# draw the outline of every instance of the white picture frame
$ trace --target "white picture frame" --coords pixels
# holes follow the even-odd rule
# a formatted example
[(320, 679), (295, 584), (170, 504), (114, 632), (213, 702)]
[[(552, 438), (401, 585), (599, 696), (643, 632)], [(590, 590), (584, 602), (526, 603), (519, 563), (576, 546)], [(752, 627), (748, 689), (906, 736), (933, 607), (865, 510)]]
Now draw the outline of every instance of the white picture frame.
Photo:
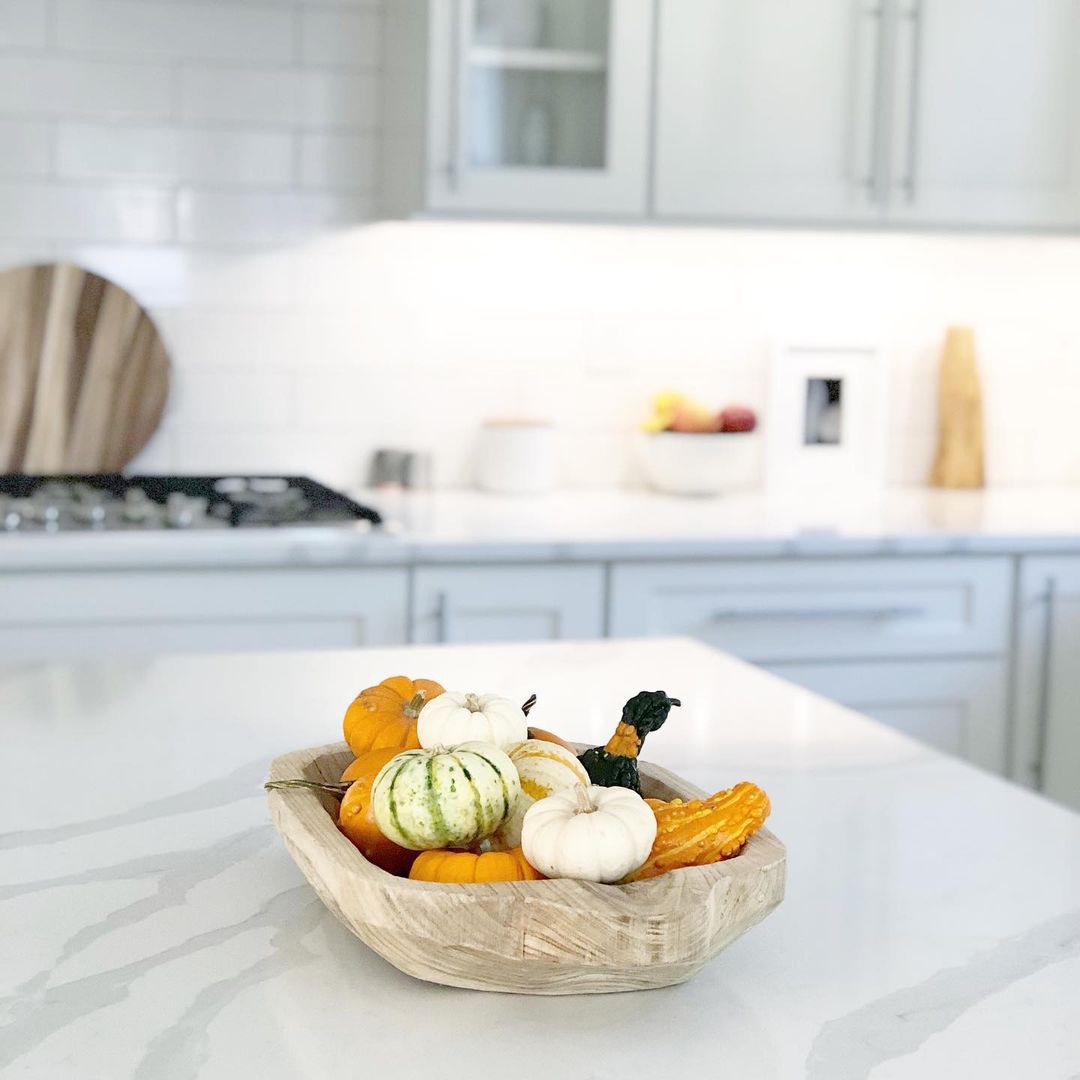
[(862, 344), (784, 344), (774, 346), (770, 356), (767, 410), (765, 416), (765, 467), (767, 487), (829, 490), (877, 488), (884, 484), (887, 441), (886, 385), (883, 359), (879, 347)]

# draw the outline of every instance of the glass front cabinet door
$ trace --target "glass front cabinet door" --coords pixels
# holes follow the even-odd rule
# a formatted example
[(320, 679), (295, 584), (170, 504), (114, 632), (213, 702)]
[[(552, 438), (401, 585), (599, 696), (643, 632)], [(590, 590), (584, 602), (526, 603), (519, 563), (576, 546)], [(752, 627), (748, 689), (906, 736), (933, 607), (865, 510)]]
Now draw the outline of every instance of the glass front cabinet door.
[(645, 209), (648, 166), (653, 0), (436, 0), (429, 9), (428, 158), (427, 202), (431, 210), (611, 215), (641, 215)]

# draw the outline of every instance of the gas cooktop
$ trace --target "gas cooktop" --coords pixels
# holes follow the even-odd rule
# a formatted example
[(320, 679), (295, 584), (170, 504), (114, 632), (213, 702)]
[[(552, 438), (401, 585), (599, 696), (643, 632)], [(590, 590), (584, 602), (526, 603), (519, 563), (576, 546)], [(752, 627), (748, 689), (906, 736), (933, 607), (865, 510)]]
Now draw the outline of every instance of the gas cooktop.
[(0, 475), (0, 532), (36, 532), (186, 529), (191, 530), (325, 525), (381, 524), (380, 514), (306, 477), (256, 476), (124, 476), (117, 474), (45, 476)]

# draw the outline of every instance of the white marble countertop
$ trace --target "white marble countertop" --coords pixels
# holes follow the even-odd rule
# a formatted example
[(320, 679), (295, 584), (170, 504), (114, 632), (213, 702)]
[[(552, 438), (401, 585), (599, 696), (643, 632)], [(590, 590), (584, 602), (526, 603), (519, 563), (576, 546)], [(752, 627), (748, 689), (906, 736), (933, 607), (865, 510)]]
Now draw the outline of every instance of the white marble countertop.
[[(678, 640), (161, 659), (0, 670), (0, 714), (4, 721), (4, 781), (0, 791), (0, 1075), (41, 1080), (415, 1076), (435, 1070), (442, 1080), (488, 1074), (497, 1052), (517, 1078), (619, 1078), (654, 1075), (792, 1080), (1073, 1077), (1080, 1073), (1080, 817), (698, 644)], [(344, 705), (359, 688), (399, 670), (518, 696), (539, 693), (538, 723), (591, 742), (607, 737), (623, 700), (643, 686), (676, 692), (686, 704), (647, 743), (647, 755), (712, 790), (746, 777), (767, 787), (775, 809), (769, 825), (789, 846), (789, 893), (780, 908), (682, 986), (631, 995), (547, 999), (483, 994), (428, 985), (396, 972), (338, 925), (305, 882), (271, 828), (261, 786), (269, 758), (286, 750), (333, 740)]]
[(890, 489), (869, 495), (757, 492), (702, 499), (671, 497), (633, 490), (568, 490), (535, 497), (504, 497), (466, 490), (423, 493), (361, 492), (355, 494), (384, 512), (387, 527), (374, 533), (364, 525), (182, 533), (0, 534), (0, 571), (134, 567), (394, 565), (412, 563), (914, 554), (1080, 552), (1080, 487), (1065, 489), (1030, 489), (948, 492), (929, 489)]

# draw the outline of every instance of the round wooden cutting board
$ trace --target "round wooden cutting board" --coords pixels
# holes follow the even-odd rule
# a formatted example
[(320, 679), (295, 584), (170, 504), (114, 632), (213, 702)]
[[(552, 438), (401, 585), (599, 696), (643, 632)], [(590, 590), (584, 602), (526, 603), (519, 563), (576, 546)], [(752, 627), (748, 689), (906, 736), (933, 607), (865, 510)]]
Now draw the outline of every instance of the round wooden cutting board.
[(148, 442), (160, 422), (169, 387), (169, 360), (162, 341), (150, 317), (125, 290), (102, 277), (67, 263), (16, 268), (0, 273), (0, 473), (96, 473), (121, 471)]

